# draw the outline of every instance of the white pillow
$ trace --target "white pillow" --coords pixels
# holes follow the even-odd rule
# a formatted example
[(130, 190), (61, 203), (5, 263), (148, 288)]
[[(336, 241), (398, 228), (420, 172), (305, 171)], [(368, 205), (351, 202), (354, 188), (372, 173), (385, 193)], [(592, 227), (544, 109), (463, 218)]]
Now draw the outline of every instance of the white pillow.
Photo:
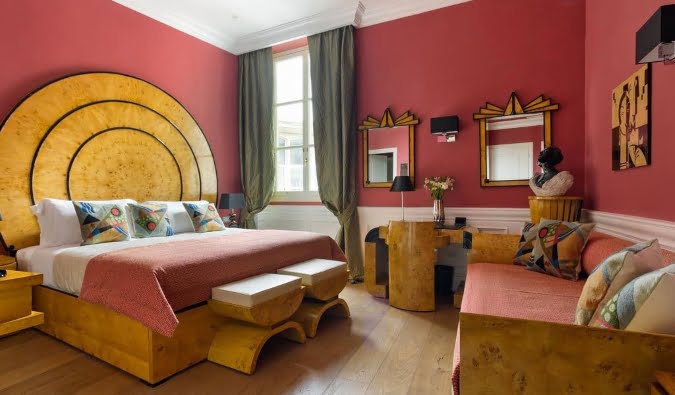
[(148, 204), (166, 204), (169, 221), (173, 229), (174, 234), (187, 233), (194, 233), (195, 231), (192, 221), (182, 203), (207, 203), (209, 202), (204, 200), (202, 201), (181, 202), (179, 201), (148, 201), (143, 203)]
[[(82, 239), (79, 222), (72, 200), (64, 200), (47, 198), (40, 200), (37, 205), (31, 206), (31, 210), (37, 218), (40, 228), (40, 246), (47, 247), (52, 247), (70, 244), (82, 244)], [(94, 202), (115, 203), (123, 204), (126, 208), (126, 203), (137, 203), (133, 200), (127, 198), (122, 200), (96, 201)], [(129, 221), (129, 214), (127, 209), (126, 213)]]

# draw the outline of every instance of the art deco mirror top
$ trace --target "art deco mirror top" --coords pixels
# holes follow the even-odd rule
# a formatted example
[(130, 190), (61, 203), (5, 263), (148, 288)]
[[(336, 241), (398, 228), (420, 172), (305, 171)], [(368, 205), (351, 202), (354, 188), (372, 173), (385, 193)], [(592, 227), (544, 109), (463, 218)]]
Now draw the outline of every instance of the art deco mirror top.
[(480, 122), (480, 149), (481, 187), (506, 186), (527, 186), (537, 167), (537, 156), (540, 151), (551, 145), (551, 113), (559, 108), (559, 104), (553, 104), (550, 99), (545, 99), (543, 95), (538, 97), (525, 106), (521, 104), (515, 93), (513, 93), (504, 109), (489, 103), (474, 115), (474, 119)]
[(381, 119), (377, 119), (370, 116), (359, 126), (359, 130), (363, 132), (364, 187), (391, 188), (394, 177), (407, 174), (414, 183), (415, 168), (414, 153), (414, 138), (415, 126), (420, 122), (411, 112), (405, 112), (397, 118), (393, 117), (390, 110), (386, 109)]

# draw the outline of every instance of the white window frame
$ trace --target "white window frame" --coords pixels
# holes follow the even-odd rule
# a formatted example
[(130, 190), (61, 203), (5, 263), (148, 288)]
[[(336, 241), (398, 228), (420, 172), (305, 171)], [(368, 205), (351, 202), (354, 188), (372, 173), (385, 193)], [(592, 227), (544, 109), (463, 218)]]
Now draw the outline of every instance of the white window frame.
[(274, 54), (274, 62), (299, 55), (303, 56), (303, 99), (279, 103), (276, 102), (276, 81), (274, 89), (274, 115), (275, 135), (274, 152), (275, 158), (274, 162), (276, 167), (276, 158), (279, 151), (287, 150), (291, 148), (297, 148), (300, 146), (290, 147), (277, 147), (276, 140), (277, 135), (276, 130), (276, 123), (277, 106), (301, 103), (303, 103), (303, 161), (304, 165), (303, 176), (303, 183), (304, 191), (276, 191), (276, 180), (275, 183), (275, 191), (272, 197), (272, 202), (320, 202), (319, 191), (309, 191), (310, 180), (309, 163), (309, 150), (314, 144), (309, 145), (309, 110), (312, 100), (309, 84), (309, 52), (308, 47), (300, 48)]

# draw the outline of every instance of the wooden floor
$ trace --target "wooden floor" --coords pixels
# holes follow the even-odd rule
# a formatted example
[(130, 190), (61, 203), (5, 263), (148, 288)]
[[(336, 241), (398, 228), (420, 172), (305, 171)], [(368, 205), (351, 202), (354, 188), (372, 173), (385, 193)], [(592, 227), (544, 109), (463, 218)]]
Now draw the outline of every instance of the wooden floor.
[(203, 362), (153, 388), (146, 385), (130, 375), (35, 330), (29, 330), (0, 340), (0, 394), (263, 394), (361, 394), (368, 393), (421, 394), (451, 394), (451, 374), (453, 350), (459, 313), (445, 300), (434, 313), (413, 313), (392, 308), (383, 300), (370, 297), (362, 284), (348, 286), (341, 295), (351, 307), (352, 320), (328, 319), (320, 325), (317, 337), (302, 345), (275, 338), (264, 348), (255, 375), (248, 376), (209, 362)]

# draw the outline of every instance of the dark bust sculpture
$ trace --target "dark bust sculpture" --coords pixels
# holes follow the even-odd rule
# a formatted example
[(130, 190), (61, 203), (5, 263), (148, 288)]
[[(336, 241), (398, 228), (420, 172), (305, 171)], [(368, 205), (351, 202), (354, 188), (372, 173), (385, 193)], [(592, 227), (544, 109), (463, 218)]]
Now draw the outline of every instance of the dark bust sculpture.
[(542, 188), (545, 183), (554, 177), (559, 173), (555, 167), (557, 165), (562, 162), (564, 157), (560, 149), (554, 146), (550, 146), (541, 151), (538, 157), (538, 164), (543, 170), (541, 174), (535, 176), (535, 185)]

